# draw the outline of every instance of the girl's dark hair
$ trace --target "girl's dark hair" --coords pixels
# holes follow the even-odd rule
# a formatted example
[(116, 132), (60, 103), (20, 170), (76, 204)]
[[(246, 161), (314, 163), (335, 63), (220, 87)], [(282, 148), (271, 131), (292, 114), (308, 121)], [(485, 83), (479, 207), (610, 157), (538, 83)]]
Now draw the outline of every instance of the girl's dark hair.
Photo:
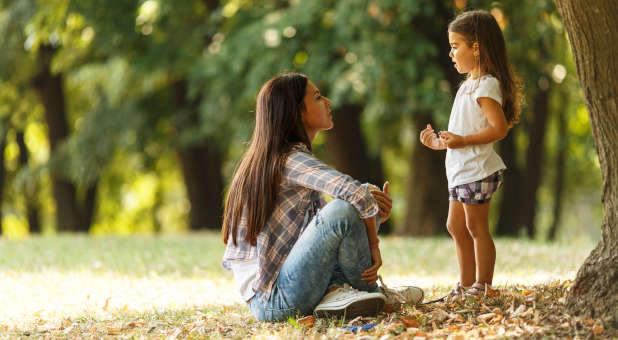
[(226, 198), (222, 230), (223, 241), (226, 245), (231, 234), (233, 242), (236, 245), (238, 227), (244, 215), (248, 229), (244, 240), (255, 247), (257, 237), (273, 212), (287, 155), (293, 144), (304, 143), (310, 151), (312, 149), (301, 118), (301, 113), (304, 109), (304, 99), (308, 81), (307, 76), (297, 73), (285, 73), (274, 77), (266, 82), (262, 87), (257, 98), (255, 127), (247, 150), (243, 156), (235, 172)]
[(522, 94), (522, 89), (521, 80), (515, 74), (508, 58), (505, 41), (501, 30), (496, 20), (489, 12), (481, 10), (475, 10), (462, 13), (455, 18), (448, 26), (448, 31), (461, 34), (467, 41), (469, 46), (472, 47), (474, 43), (478, 43), (479, 53), (479, 65), (481, 73), (490, 74), (497, 78), (500, 83), (503, 96), (503, 102), (502, 106), (508, 125), (512, 126), (518, 122), (521, 108)]

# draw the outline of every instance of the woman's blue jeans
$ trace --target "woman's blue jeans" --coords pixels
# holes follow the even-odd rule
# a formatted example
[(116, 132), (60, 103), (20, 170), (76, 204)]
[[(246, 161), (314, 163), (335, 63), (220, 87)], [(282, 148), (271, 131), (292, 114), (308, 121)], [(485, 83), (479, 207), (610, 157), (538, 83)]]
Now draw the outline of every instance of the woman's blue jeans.
[(310, 222), (293, 247), (285, 261), (275, 282), (269, 300), (265, 302), (256, 296), (249, 301), (249, 310), (260, 321), (283, 321), (295, 316), (311, 314), (330, 286), (336, 285), (341, 286), (346, 282), (356, 289), (373, 292), (377, 290), (377, 284), (370, 285), (361, 279), (361, 273), (372, 265), (372, 261), (365, 224), (354, 207), (348, 202), (337, 199), (330, 202), (318, 212)]

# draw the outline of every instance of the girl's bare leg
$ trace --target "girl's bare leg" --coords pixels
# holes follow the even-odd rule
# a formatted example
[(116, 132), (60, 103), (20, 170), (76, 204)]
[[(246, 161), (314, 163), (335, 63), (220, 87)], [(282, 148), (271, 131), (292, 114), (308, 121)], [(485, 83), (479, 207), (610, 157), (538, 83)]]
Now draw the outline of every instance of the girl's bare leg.
[(495, 245), (489, 231), (488, 217), (490, 202), (483, 204), (463, 204), (467, 228), (474, 241), (474, 248), (476, 259), (476, 274), (477, 272), (476, 282), (483, 283), (492, 284), (494, 269), (496, 254)]
[(457, 255), (460, 271), (460, 283), (464, 286), (471, 286), (475, 281), (476, 271), (474, 242), (466, 226), (466, 215), (464, 209), (464, 205), (460, 202), (451, 200), (449, 204), (449, 212), (447, 222), (447, 228), (455, 242)]

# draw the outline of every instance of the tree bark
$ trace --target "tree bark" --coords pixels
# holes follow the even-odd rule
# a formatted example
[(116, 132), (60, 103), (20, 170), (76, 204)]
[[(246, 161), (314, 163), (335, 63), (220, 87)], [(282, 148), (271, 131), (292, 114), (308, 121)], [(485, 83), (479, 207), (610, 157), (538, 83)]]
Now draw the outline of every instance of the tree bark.
[(614, 50), (618, 43), (618, 27), (616, 23), (616, 13), (618, 13), (618, 2), (614, 0), (556, 0), (557, 6), (567, 32), (574, 57), (580, 82), (584, 91), (586, 106), (588, 110), (603, 179), (602, 198), (604, 213), (601, 229), (601, 239), (579, 270), (567, 300), (567, 306), (572, 313), (592, 317), (602, 320), (606, 328), (618, 329), (618, 170), (618, 81), (616, 77), (618, 70), (618, 62)]
[[(63, 79), (62, 74), (51, 74), (51, 63), (55, 49), (48, 45), (39, 46), (39, 72), (34, 82), (35, 87), (45, 109), (45, 119), (47, 124), (52, 157), (58, 152), (58, 148), (69, 135), (63, 88)], [(51, 177), (54, 197), (56, 204), (56, 223), (58, 231), (85, 231), (89, 230), (89, 225), (84, 225), (79, 205), (77, 201), (75, 185), (58, 171), (51, 169)]]
[[(177, 153), (181, 166), (188, 198), (190, 203), (189, 224), (191, 230), (208, 229), (220, 229), (222, 221), (223, 181), (221, 172), (222, 162), (221, 152), (205, 140), (200, 144), (177, 147)], [(199, 100), (188, 101), (187, 84), (184, 79), (173, 84), (174, 97), (176, 109), (186, 115), (186, 119), (180, 119), (177, 128), (180, 132), (185, 127), (195, 127), (199, 122)]]
[[(445, 152), (432, 150), (417, 142), (412, 155), (409, 169), (410, 173), (407, 191), (407, 211), (403, 233), (411, 235), (421, 236), (436, 235), (446, 232), (446, 219), (448, 215), (448, 187), (444, 173), (444, 166)], [(415, 127), (423, 127), (427, 124), (435, 125), (430, 113), (414, 115)]]
[[(341, 172), (349, 175), (353, 178), (362, 182), (368, 182), (381, 187), (384, 182), (384, 178), (380, 155), (373, 156), (369, 154), (364, 136), (362, 130), (361, 114), (364, 106), (352, 104), (345, 104), (334, 112), (333, 116), (334, 128), (327, 132), (326, 150), (329, 161), (333, 164), (334, 168)], [(380, 234), (387, 234), (391, 232), (391, 225), (388, 221), (380, 227)]]
[[(24, 191), (24, 196), (26, 203), (26, 214), (29, 226), (29, 233), (41, 233), (41, 226), (39, 218), (39, 213), (37, 205), (38, 199), (37, 200), (38, 184), (36, 184), (31, 187), (35, 190), (29, 190), (30, 187)], [(20, 167), (24, 168), (28, 166), (29, 156), (29, 152), (24, 139), (24, 132), (19, 130), (16, 134), (16, 142), (19, 148), (19, 161)]]

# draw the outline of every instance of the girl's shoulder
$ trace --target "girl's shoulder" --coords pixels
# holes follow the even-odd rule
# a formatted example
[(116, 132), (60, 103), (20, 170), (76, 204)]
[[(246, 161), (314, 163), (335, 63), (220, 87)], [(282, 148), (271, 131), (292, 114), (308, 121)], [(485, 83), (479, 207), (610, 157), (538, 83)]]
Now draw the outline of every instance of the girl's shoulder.
[(500, 83), (498, 79), (494, 76), (490, 74), (487, 74), (480, 77), (479, 82), (479, 88), (480, 86), (493, 87), (499, 87)]

